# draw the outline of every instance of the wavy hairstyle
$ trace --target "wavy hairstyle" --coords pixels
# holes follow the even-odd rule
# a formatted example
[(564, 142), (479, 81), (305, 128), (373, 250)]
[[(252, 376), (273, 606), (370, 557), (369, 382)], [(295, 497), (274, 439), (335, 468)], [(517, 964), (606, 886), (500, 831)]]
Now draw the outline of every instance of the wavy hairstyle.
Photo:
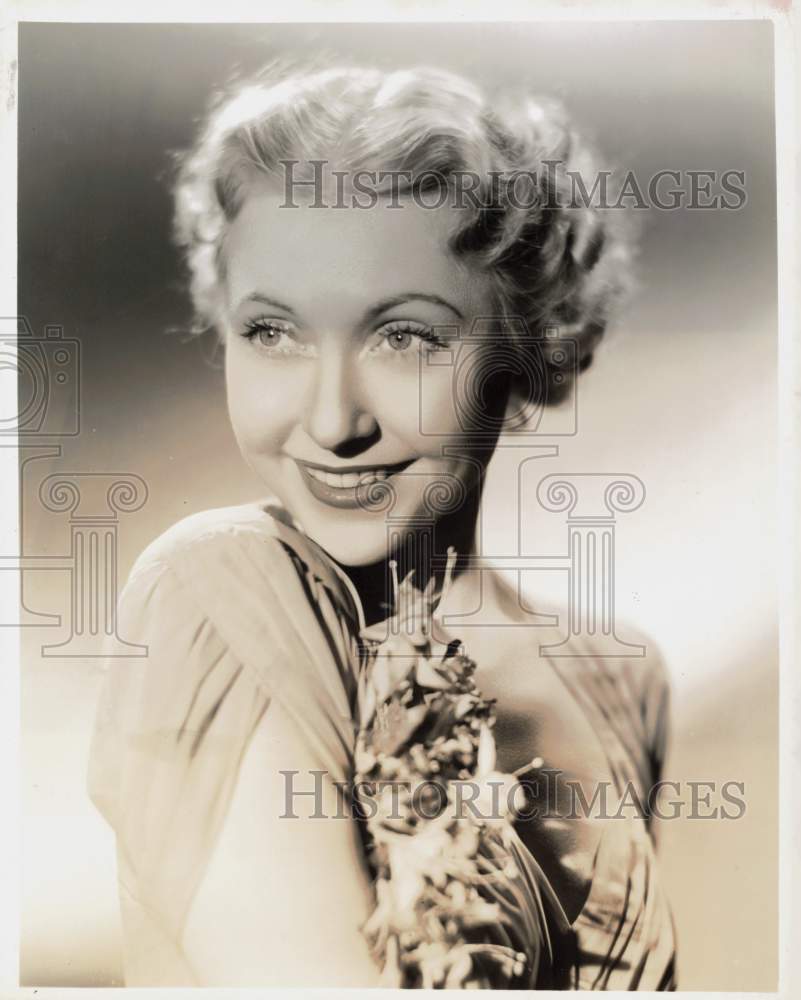
[[(627, 287), (631, 258), (630, 243), (622, 227), (612, 225), (610, 215), (575, 197), (575, 176), (588, 179), (594, 175), (593, 157), (570, 126), (560, 105), (548, 100), (513, 95), (489, 97), (469, 81), (450, 72), (424, 67), (389, 72), (361, 67), (308, 68), (279, 61), (215, 94), (194, 146), (178, 156), (175, 196), (174, 237), (186, 256), (197, 331), (219, 325), (222, 315), (226, 224), (236, 218), (252, 182), (259, 177), (283, 177), (282, 161), (292, 160), (301, 165), (320, 158), (349, 169), (412, 174), (411, 191), (430, 185), (433, 176), (455, 186), (460, 173), (478, 176), (478, 186), (449, 242), (451, 252), (489, 276), (500, 316), (519, 319), (505, 326), (519, 351), (537, 351), (547, 370), (546, 398), (532, 403), (557, 401), (569, 387), (568, 370), (585, 369), (606, 326), (613, 305)], [(524, 203), (515, 188), (496, 181), (522, 174), (534, 179)], [(575, 342), (577, 358), (557, 349), (559, 339), (542, 335), (555, 329)]]

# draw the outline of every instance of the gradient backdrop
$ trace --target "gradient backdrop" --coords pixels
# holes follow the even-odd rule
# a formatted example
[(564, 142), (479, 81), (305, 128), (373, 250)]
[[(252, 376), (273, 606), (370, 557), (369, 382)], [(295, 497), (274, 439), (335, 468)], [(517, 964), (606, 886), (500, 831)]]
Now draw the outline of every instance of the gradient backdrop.
[[(53, 559), (70, 551), (68, 518), (45, 510), (37, 497), (41, 478), (52, 471), (132, 472), (147, 481), (149, 502), (120, 521), (120, 577), (147, 542), (186, 513), (254, 498), (262, 492), (240, 459), (226, 419), (222, 372), (211, 340), (189, 341), (179, 333), (190, 316), (180, 263), (170, 245), (169, 150), (186, 146), (211, 88), (225, 79), (234, 64), (253, 69), (272, 54), (319, 50), (387, 67), (427, 61), (490, 83), (510, 83), (562, 98), (584, 132), (643, 181), (659, 169), (746, 171), (748, 202), (742, 211), (644, 211), (637, 292), (579, 386), (579, 434), (562, 442), (560, 457), (529, 464), (530, 477), (555, 472), (630, 472), (646, 483), (647, 503), (618, 523), (617, 615), (650, 633), (664, 652), (674, 681), (674, 737), (668, 772), (677, 779), (744, 780), (748, 812), (739, 822), (686, 820), (663, 824), (660, 847), (679, 934), (682, 989), (775, 989), (777, 968), (777, 656), (774, 534), (775, 508), (776, 295), (772, 29), (768, 22), (687, 22), (683, 23), (199, 26), (24, 24), (20, 33), (19, 301), (35, 332), (56, 323), (81, 347), (80, 435), (62, 439), (62, 456), (30, 462), (23, 477), (24, 552)], [(41, 657), (40, 646), (66, 637), (62, 628), (26, 630), (23, 681), (24, 768), (23, 983), (38, 985), (104, 985), (120, 980), (112, 838), (83, 793), (86, 757), (100, 675), (97, 660)], [(513, 553), (509, 497), (516, 470), (508, 452), (492, 466), (485, 508), (487, 554)], [(565, 551), (565, 515), (545, 514), (529, 488), (523, 517), (523, 551), (546, 555)], [(29, 609), (65, 615), (70, 587), (66, 570), (25, 575), (24, 596)], [(563, 573), (537, 573), (527, 581), (534, 599), (565, 600)], [(53, 390), (48, 429), (67, 427), (69, 404)]]

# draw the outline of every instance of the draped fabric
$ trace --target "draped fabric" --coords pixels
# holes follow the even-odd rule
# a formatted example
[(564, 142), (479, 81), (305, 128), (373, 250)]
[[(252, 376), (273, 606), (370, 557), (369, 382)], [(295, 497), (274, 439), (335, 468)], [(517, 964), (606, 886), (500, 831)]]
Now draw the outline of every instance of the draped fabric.
[[(274, 699), (298, 728), (318, 767), (338, 782), (348, 782), (353, 772), (355, 690), (360, 663), (357, 636), (363, 622), (357, 594), (346, 576), (279, 506), (268, 502), (207, 512), (185, 519), (148, 547), (136, 562), (119, 602), (119, 632), (126, 640), (146, 645), (147, 657), (108, 659), (90, 758), (88, 793), (116, 834), (126, 985), (198, 986), (181, 946), (187, 918), (225, 820), (245, 751)], [(673, 924), (656, 876), (652, 841), (644, 821), (613, 823), (598, 847), (589, 898), (570, 926), (532, 851), (516, 840), (522, 883), (515, 896), (520, 927), (532, 927), (540, 965), (530, 985), (571, 988), (662, 989), (673, 987)], [(657, 676), (649, 683), (621, 668), (613, 672), (584, 648), (581, 658), (553, 663), (599, 734), (618, 788), (633, 779), (644, 789), (656, 778), (665, 742), (665, 678)]]
[(660, 886), (653, 844), (646, 822), (618, 805), (629, 793), (645, 803), (650, 789), (660, 779), (667, 734), (667, 683), (663, 674), (651, 675), (643, 689), (641, 673), (630, 661), (593, 657), (591, 647), (577, 641), (576, 658), (551, 662), (586, 713), (606, 753), (617, 796), (608, 805), (611, 816), (620, 811), (620, 817), (610, 820), (597, 852), (589, 896), (573, 925), (578, 945), (570, 983), (574, 989), (675, 990), (674, 927), (665, 895)]

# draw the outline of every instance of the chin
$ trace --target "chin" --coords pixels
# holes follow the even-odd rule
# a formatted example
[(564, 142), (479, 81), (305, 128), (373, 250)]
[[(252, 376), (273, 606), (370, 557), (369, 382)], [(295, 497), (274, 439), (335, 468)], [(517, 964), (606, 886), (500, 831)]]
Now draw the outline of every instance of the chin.
[(335, 560), (344, 566), (363, 566), (373, 564), (388, 557), (390, 542), (389, 528), (385, 520), (378, 516), (374, 518), (356, 518), (351, 513), (351, 517), (328, 518), (330, 517), (301, 519), (306, 533)]

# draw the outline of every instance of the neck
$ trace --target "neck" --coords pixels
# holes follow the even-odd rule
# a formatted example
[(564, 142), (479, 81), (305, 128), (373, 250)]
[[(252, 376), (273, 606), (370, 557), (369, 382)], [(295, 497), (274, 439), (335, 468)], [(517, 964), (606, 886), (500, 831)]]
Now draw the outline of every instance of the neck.
[(453, 573), (454, 583), (464, 574), (469, 558), (474, 552), (480, 497), (480, 489), (474, 489), (465, 502), (456, 512), (444, 515), (437, 521), (433, 531), (429, 528), (409, 528), (399, 546), (380, 561), (365, 566), (343, 566), (360, 598), (365, 618), (365, 625), (370, 625), (385, 619), (393, 612), (393, 597), (391, 561), (396, 561), (398, 579), (402, 580), (413, 571), (413, 582), (421, 590), (433, 575), (437, 590), (442, 585), (448, 548), (456, 549), (457, 558)]

